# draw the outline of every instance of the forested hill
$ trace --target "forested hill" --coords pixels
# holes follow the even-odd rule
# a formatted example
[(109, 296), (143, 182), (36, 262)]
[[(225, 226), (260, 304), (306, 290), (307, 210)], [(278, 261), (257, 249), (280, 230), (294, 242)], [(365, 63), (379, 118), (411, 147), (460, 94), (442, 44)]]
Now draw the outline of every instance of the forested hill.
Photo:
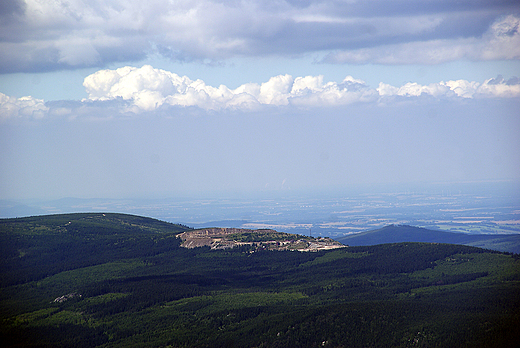
[(390, 225), (380, 229), (348, 235), (343, 237), (336, 238), (336, 240), (346, 245), (355, 246), (384, 244), (385, 243), (414, 242), (441, 243), (468, 245), (494, 250), (507, 252), (520, 253), (520, 234), (470, 234), (431, 230), (423, 228), (405, 225)]
[(133, 215), (117, 213), (73, 213), (69, 214), (64, 214), (46, 215), (18, 218), (0, 219), (0, 231), (5, 232), (12, 232), (18, 234), (58, 234), (72, 233), (77, 235), (94, 233), (99, 234), (109, 233), (111, 234), (118, 233), (128, 234), (135, 233), (180, 233), (190, 229), (183, 225), (170, 223), (151, 218)]
[[(59, 215), (0, 220), (0, 341), (3, 347), (83, 347), (87, 348), (144, 347), (303, 347), (514, 347), (520, 340), (520, 261), (518, 256), (462, 245), (422, 243), (404, 243), (351, 247), (305, 252), (264, 248), (247, 243), (228, 249), (213, 249), (209, 246), (183, 248), (180, 236), (188, 227), (130, 215), (97, 213)], [(243, 234), (241, 240), (262, 244), (276, 237), (271, 230), (259, 235)]]
[(90, 266), (124, 258), (148, 256), (169, 250), (179, 245), (179, 240), (176, 235), (190, 229), (186, 226), (160, 221), (155, 219), (125, 214), (105, 213), (74, 213), (7, 219), (0, 219), (0, 250), (1, 264), (0, 285), (12, 284), (20, 281), (20, 274), (26, 280), (35, 280), (71, 269)]

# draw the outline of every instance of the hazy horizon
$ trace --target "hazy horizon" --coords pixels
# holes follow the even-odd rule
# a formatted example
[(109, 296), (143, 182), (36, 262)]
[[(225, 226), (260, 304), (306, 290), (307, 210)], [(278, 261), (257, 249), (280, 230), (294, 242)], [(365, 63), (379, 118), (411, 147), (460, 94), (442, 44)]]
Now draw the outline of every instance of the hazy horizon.
[(266, 191), (257, 193), (198, 195), (140, 199), (134, 198), (119, 199), (97, 198), (67, 198), (39, 201), (30, 200), (17, 202), (0, 200), (0, 218), (10, 218), (27, 216), (81, 212), (123, 213), (144, 216), (196, 228), (209, 227), (230, 227), (254, 229), (270, 228), (282, 232), (319, 236), (340, 237), (346, 235), (380, 228), (391, 224), (410, 225), (432, 229), (462, 233), (507, 234), (520, 234), (520, 183), (503, 183), (481, 183), (387, 186), (365, 186), (347, 191)]
[(457, 2), (445, 1), (295, 2), (283, 1), (273, 4), (259, 0), (225, 3), (213, 0), (176, 2), (159, 0), (143, 9), (141, 2), (45, 2), (8, 0), (0, 11), (0, 200), (33, 200), (48, 201), (66, 197), (119, 199), (230, 196), (242, 197), (255, 193), (282, 195), (286, 192), (339, 192), (374, 187), (390, 190), (437, 183), (520, 182), (520, 5), (507, 1)]

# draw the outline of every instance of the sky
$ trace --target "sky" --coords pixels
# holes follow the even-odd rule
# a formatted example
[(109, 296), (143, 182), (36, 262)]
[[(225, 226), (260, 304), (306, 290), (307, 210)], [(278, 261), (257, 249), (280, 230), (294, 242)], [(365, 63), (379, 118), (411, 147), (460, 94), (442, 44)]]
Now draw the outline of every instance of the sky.
[(410, 185), (419, 183), (520, 182), (520, 5), (517, 0), (465, 0), (263, 1), (171, 0), (135, 1), (68, 1), (4, 0), (0, 5), (0, 200), (22, 199), (168, 197), (179, 195), (230, 194), (316, 190), (346, 190), (364, 185)]

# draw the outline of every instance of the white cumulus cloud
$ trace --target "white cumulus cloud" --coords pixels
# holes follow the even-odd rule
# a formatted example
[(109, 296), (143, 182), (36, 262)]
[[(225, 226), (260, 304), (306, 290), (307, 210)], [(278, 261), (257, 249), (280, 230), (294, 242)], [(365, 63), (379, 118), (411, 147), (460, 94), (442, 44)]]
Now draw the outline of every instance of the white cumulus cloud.
[(281, 75), (272, 77), (266, 82), (260, 84), (250, 83), (242, 85), (233, 90), (223, 85), (216, 87), (210, 86), (200, 79), (194, 81), (185, 76), (180, 76), (174, 73), (146, 65), (140, 68), (132, 67), (125, 67), (114, 70), (101, 70), (85, 78), (84, 84), (90, 100), (109, 100), (119, 98), (130, 101), (136, 106), (143, 110), (153, 110), (164, 104), (182, 106), (197, 106), (204, 109), (244, 108), (249, 109), (261, 105), (281, 105), (321, 106), (346, 104), (375, 100), (377, 93), (368, 87), (364, 81), (348, 76), (340, 83), (334, 82), (323, 83), (323, 76), (310, 76), (294, 78), (290, 75)]
[(408, 83), (400, 87), (397, 87), (381, 82), (377, 90), (381, 97), (399, 96), (408, 97), (418, 97), (422, 95), (429, 95), (435, 97), (450, 97), (473, 98), (483, 97), (494, 98), (520, 98), (520, 80), (514, 77), (506, 81), (501, 75), (496, 78), (492, 78), (480, 83), (474, 81), (458, 80), (443, 81), (426, 85), (421, 85), (417, 83)]
[(208, 85), (202, 79), (193, 80), (186, 76), (180, 76), (174, 73), (147, 65), (140, 68), (128, 66), (113, 70), (100, 70), (86, 77), (83, 84), (89, 96), (81, 102), (63, 101), (46, 103), (42, 100), (31, 97), (16, 98), (0, 93), (0, 118), (5, 120), (11, 118), (41, 118), (45, 116), (79, 116), (88, 114), (89, 110), (101, 116), (128, 115), (172, 107), (194, 107), (202, 110), (258, 110), (263, 107), (306, 108), (332, 107), (356, 103), (389, 104), (396, 97), (417, 100), (424, 97), (456, 100), (482, 98), (520, 98), (520, 79), (516, 77), (506, 79), (499, 75), (481, 82), (462, 80), (442, 81), (425, 85), (413, 82), (407, 83), (401, 86), (395, 86), (380, 82), (377, 88), (372, 88), (363, 81), (347, 75), (341, 82), (324, 81), (323, 75), (296, 77), (286, 74), (272, 77), (264, 83), (246, 83), (233, 90), (224, 85), (216, 87)]
[(0, 120), (5, 120), (11, 118), (24, 117), (29, 118), (33, 118), (38, 119), (44, 117), (47, 113), (49, 109), (45, 104), (43, 100), (34, 98), (27, 96), (19, 98), (8, 96), (0, 92)]
[(411, 83), (398, 87), (381, 82), (376, 89), (370, 88), (364, 81), (348, 76), (341, 82), (324, 82), (322, 76), (293, 77), (287, 74), (272, 77), (266, 82), (260, 84), (252, 83), (244, 84), (233, 90), (223, 85), (216, 87), (208, 85), (202, 80), (195, 80), (146, 65), (140, 68), (134, 67), (125, 67), (115, 70), (101, 70), (85, 78), (84, 85), (91, 100), (110, 100), (120, 98), (131, 103), (140, 109), (150, 111), (163, 105), (186, 106), (195, 106), (204, 109), (252, 109), (262, 105), (282, 106), (287, 105), (313, 107), (344, 105), (359, 102), (375, 102), (379, 99), (392, 96), (415, 97), (426, 95), (438, 98), (459, 98), (492, 97), (507, 98), (520, 96), (520, 83), (516, 77), (507, 81), (501, 76), (481, 82), (458, 80), (443, 81), (426, 85)]

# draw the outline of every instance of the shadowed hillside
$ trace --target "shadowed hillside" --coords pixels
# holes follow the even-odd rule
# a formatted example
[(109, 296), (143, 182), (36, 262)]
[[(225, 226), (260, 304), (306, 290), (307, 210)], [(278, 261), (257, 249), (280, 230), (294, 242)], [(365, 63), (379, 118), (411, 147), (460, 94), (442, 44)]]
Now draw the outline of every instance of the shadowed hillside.
[(385, 243), (416, 242), (458, 244), (474, 246), (494, 250), (506, 252), (520, 253), (520, 234), (514, 234), (509, 235), (501, 234), (468, 234), (439, 231), (405, 225), (390, 225), (380, 229), (354, 234), (338, 238), (336, 240), (346, 245), (355, 246), (384, 244)]

